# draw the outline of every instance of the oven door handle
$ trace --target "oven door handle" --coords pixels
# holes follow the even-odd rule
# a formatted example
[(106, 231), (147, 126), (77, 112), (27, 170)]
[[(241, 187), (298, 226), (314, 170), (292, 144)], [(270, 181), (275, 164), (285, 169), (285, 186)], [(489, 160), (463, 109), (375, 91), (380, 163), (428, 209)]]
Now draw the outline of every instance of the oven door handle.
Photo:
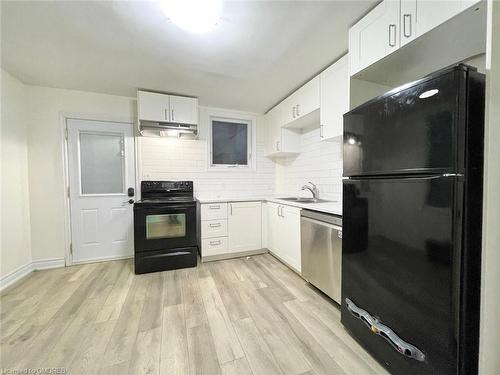
[(162, 210), (162, 211), (175, 209), (176, 210), (180, 209), (185, 210), (195, 207), (191, 205), (190, 206), (182, 205), (156, 205), (153, 207), (149, 207), (139, 208), (145, 211), (147, 211), (146, 214), (155, 214), (157, 211)]

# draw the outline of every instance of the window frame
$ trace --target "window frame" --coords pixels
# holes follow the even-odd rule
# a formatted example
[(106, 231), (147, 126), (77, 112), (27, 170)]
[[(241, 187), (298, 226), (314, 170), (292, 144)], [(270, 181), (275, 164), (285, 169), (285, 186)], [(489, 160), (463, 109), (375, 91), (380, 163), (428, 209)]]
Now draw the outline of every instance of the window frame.
[[(207, 171), (253, 171), (256, 167), (255, 159), (256, 151), (256, 116), (252, 116), (238, 113), (222, 112), (213, 112), (208, 114), (207, 119), (208, 134), (207, 141)], [(212, 137), (213, 121), (218, 121), (238, 124), (247, 123), (247, 165), (222, 164), (213, 164), (213, 139)]]

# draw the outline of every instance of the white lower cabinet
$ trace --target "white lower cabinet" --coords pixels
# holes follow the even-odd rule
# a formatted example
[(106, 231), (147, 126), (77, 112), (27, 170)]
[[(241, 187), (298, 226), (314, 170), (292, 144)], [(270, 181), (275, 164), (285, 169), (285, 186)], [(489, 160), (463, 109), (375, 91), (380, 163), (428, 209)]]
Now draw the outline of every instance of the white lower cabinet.
[(202, 260), (207, 260), (207, 257), (223, 258), (225, 256), (229, 257), (233, 254), (242, 253), (249, 251), (258, 250), (262, 249), (262, 204), (259, 200), (250, 202), (218, 203), (202, 204), (200, 209), (201, 249), (200, 249)]
[(300, 210), (299, 208), (267, 202), (268, 218), (268, 235), (267, 239), (268, 249), (275, 255), (297, 271), (301, 273), (301, 257), (300, 220)]
[(218, 255), (227, 253), (228, 246), (227, 245), (227, 237), (219, 237), (217, 238), (212, 238), (202, 239), (201, 243), (202, 249), (202, 257)]
[(237, 202), (237, 203), (228, 203), (228, 249), (232, 252), (240, 252), (261, 249), (262, 247), (262, 229), (261, 206), (261, 202)]

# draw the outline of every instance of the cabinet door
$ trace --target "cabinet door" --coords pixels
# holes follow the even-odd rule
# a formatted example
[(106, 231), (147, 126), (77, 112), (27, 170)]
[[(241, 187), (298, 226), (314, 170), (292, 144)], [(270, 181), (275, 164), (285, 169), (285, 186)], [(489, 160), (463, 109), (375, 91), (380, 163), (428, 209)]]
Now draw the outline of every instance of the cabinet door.
[(325, 140), (335, 138), (343, 135), (343, 114), (349, 111), (349, 87), (348, 56), (346, 55), (340, 59), (320, 74), (320, 139)]
[(461, 12), (464, 8), (462, 1), (452, 1), (420, 0), (416, 1), (417, 12), (416, 27), (417, 37), (424, 34), (434, 28), (438, 26)]
[(417, 28), (416, 24), (417, 20), (417, 0), (401, 0), (401, 11), (400, 15), (401, 35), (401, 46), (405, 45), (415, 39), (417, 35)]
[(261, 225), (262, 221), (261, 212), (261, 202), (237, 202), (237, 203), (228, 203), (228, 250), (231, 252), (240, 252), (261, 249), (262, 247), (262, 229)]
[(278, 255), (289, 265), (299, 272), (301, 272), (301, 241), (300, 232), (301, 234), (300, 225), (300, 209), (293, 207), (283, 206), (282, 211), (280, 237), (279, 247), (281, 251)]
[(279, 124), (277, 115), (278, 113), (278, 107), (274, 107), (265, 115), (266, 135), (266, 150), (267, 154), (275, 153), (279, 151), (279, 143), (281, 140), (281, 128)]
[(349, 30), (350, 75), (352, 75), (358, 72), (389, 54), (398, 49), (400, 45), (400, 32), (399, 28), (400, 8), (400, 4), (399, 0), (385, 0), (376, 7)]
[(157, 122), (164, 122), (169, 121), (169, 96), (164, 94), (154, 93), (142, 91), (138, 91), (138, 119), (141, 120)]
[(296, 100), (295, 106), (296, 110), (295, 111), (297, 118), (299, 118), (312, 112), (313, 111), (318, 109), (320, 105), (320, 97), (319, 77), (318, 75), (303, 86), (297, 90), (294, 96), (295, 102)]
[(297, 106), (298, 98), (297, 91), (289, 96), (280, 103), (279, 106), (280, 107), (279, 112), (280, 121), (282, 122), (281, 126), (285, 125), (295, 120), (298, 116), (296, 111), (297, 109), (296, 104)]
[(173, 96), (171, 95), (169, 99), (170, 109), (170, 121), (175, 123), (182, 124), (198, 124), (198, 99), (189, 97)]
[(268, 245), (268, 249), (274, 253), (279, 256), (278, 244), (280, 227), (281, 221), (280, 223), (280, 219), (279, 213), (280, 205), (273, 203), (267, 202), (268, 226), (268, 235), (267, 239)]

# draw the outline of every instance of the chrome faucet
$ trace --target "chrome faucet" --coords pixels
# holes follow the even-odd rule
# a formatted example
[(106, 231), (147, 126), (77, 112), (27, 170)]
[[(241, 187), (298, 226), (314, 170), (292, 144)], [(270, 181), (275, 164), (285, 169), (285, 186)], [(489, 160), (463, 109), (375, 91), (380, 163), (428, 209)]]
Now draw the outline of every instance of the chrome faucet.
[[(303, 186), (302, 186), (301, 190), (309, 190), (312, 194), (314, 199), (317, 199), (319, 194), (319, 191), (315, 184), (311, 183), (313, 182), (307, 182), (309, 183)], [(310, 185), (312, 186), (309, 186)]]

